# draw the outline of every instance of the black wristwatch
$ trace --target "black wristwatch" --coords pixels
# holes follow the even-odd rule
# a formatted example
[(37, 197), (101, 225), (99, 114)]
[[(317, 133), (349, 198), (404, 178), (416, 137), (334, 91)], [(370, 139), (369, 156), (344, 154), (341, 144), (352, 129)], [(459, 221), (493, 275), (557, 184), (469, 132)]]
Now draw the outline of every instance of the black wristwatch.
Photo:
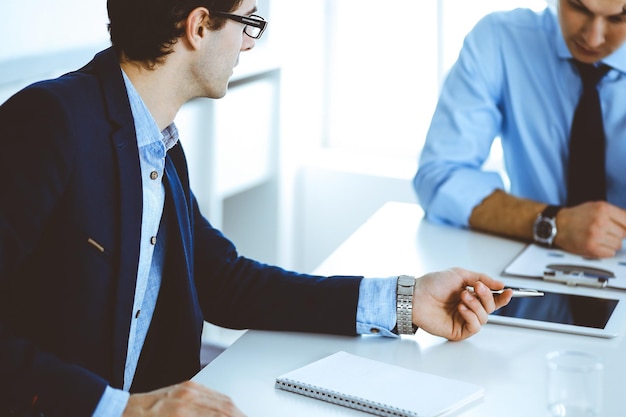
[(546, 246), (551, 247), (555, 238), (557, 233), (556, 220), (556, 215), (562, 207), (560, 206), (548, 205), (537, 217), (533, 226), (533, 236), (534, 242)]

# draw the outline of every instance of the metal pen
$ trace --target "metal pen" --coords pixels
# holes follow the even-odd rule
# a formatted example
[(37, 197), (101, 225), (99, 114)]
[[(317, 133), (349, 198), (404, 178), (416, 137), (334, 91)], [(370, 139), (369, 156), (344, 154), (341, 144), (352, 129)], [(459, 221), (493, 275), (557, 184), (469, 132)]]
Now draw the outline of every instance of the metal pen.
[[(491, 290), (491, 294), (497, 295), (502, 294), (505, 290), (509, 289), (513, 290), (513, 297), (539, 297), (544, 296), (544, 293), (535, 289), (521, 288), (516, 288), (506, 287), (500, 290)], [(474, 288), (470, 286), (465, 287), (469, 292), (474, 293)]]

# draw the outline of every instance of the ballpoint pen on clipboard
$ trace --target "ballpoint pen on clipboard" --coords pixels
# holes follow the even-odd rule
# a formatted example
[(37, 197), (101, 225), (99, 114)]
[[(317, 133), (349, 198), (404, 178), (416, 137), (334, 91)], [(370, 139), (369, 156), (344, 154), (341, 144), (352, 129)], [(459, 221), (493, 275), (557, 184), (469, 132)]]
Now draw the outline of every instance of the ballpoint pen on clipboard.
[(607, 286), (610, 278), (615, 278), (614, 273), (605, 269), (587, 266), (570, 264), (548, 264), (542, 278), (546, 281), (562, 283), (571, 286), (581, 286), (597, 288), (603, 288)]

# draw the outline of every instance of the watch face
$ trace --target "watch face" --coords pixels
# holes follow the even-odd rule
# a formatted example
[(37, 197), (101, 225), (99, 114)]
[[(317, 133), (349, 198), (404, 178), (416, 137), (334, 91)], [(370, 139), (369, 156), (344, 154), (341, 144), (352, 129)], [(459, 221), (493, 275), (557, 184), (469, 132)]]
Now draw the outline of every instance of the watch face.
[(551, 223), (547, 221), (543, 220), (537, 224), (536, 231), (536, 236), (543, 239), (547, 239), (551, 237), (553, 232), (553, 227)]

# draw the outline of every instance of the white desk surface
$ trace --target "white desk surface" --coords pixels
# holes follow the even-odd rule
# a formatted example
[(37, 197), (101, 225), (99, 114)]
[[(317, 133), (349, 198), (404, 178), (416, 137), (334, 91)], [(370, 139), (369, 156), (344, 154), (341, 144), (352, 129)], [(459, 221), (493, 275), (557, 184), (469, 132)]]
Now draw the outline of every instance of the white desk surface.
[[(604, 417), (621, 417), (626, 415), (623, 381), (626, 375), (626, 345), (623, 334), (616, 338), (607, 339), (512, 327), (488, 323), (478, 334), (462, 342), (450, 342), (420, 331), (414, 336), (404, 336), (396, 339), (373, 336), (345, 337), (324, 335), (259, 331), (248, 331), (193, 379), (230, 396), (248, 417), (311, 416), (364, 416), (368, 414), (276, 389), (273, 384), (277, 376), (340, 350), (422, 371), (475, 383), (486, 387), (486, 398), (451, 415), (467, 417), (538, 417), (545, 416), (546, 375), (544, 358), (548, 352), (560, 349), (577, 349), (595, 352), (604, 358), (605, 366)], [(455, 266), (481, 271), (496, 277), (523, 247), (523, 243), (465, 230), (435, 225), (422, 220), (423, 211), (417, 205), (391, 202), (385, 205), (326, 260), (315, 272), (322, 274), (358, 274), (368, 276), (388, 276), (400, 274), (422, 274)], [(626, 292), (614, 290), (574, 289), (581, 292), (610, 291), (612, 296), (626, 299)], [(511, 285), (532, 286), (533, 282), (499, 277)], [(560, 284), (543, 285), (544, 289), (557, 288)]]

